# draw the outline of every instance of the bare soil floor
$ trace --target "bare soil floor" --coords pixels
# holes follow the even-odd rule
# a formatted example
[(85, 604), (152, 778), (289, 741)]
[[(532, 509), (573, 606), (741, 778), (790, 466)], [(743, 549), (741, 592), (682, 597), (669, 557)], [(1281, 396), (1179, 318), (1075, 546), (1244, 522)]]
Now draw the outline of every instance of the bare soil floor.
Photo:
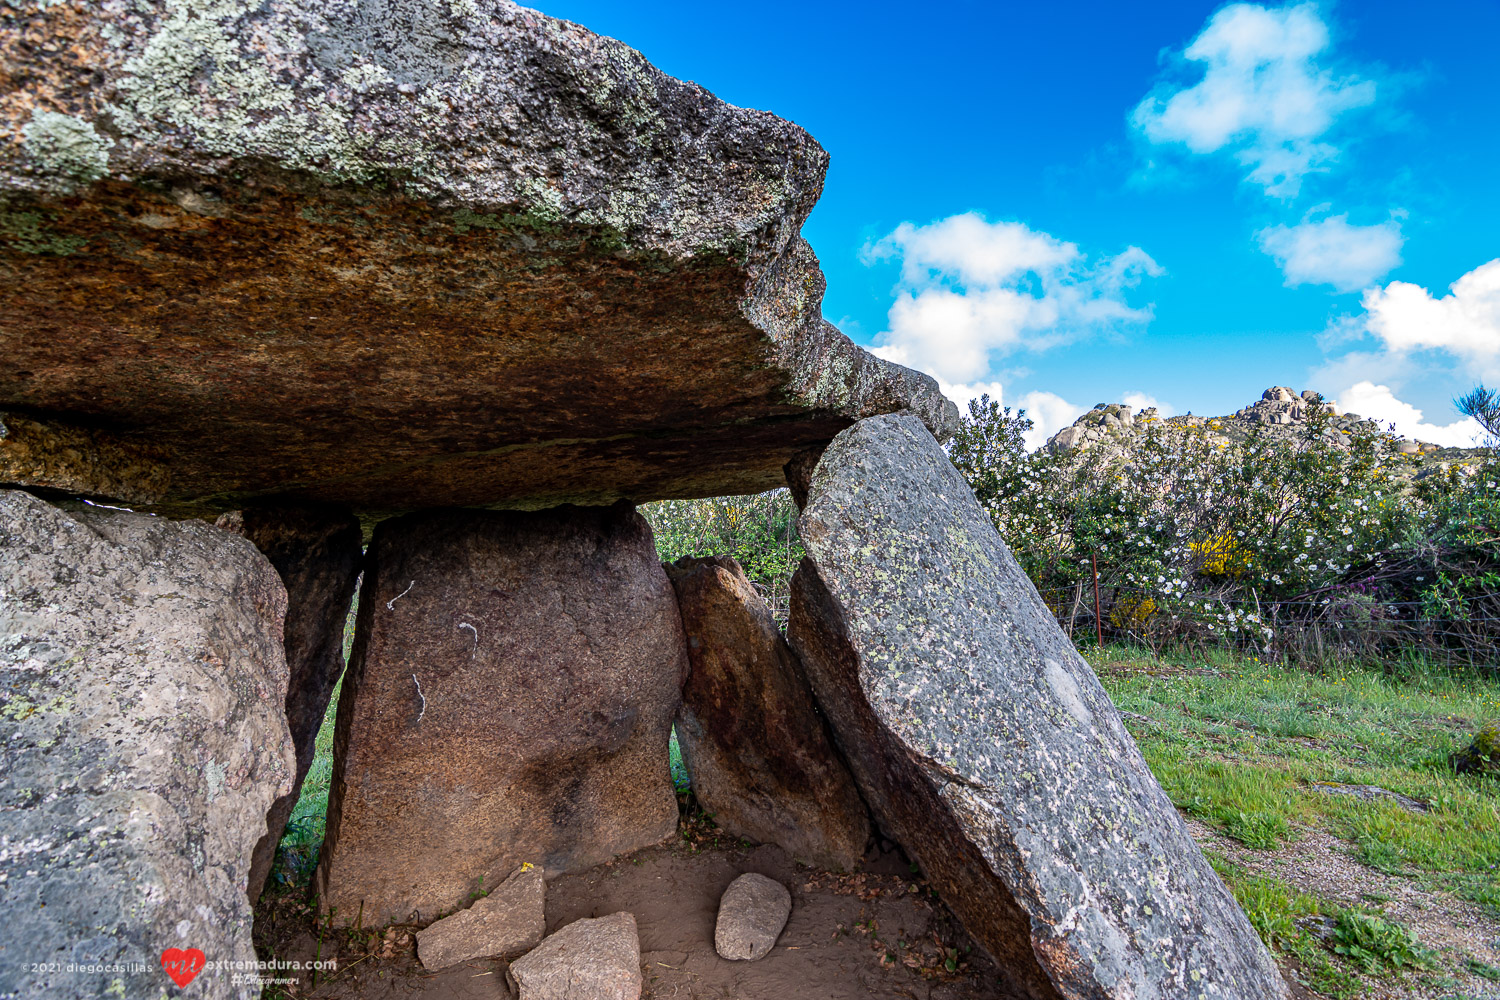
[[(580, 874), (549, 882), (546, 908), (548, 933), (578, 919), (628, 911), (637, 917), (646, 998), (764, 1000), (1013, 1000), (1015, 995), (999, 986), (996, 970), (969, 941), (948, 912), (897, 852), (873, 853), (857, 875), (831, 874), (794, 863), (777, 847), (716, 846), (711, 835), (699, 844), (691, 834), (684, 841), (643, 851)], [(310, 974), (266, 992), (267, 1000), (326, 998), (370, 1000), (418, 997), (434, 1000), (511, 1000), (503, 961), (485, 958), (433, 973), (416, 960), (412, 926), (396, 925), (358, 933), (320, 928), (299, 895), (283, 894), (261, 904), (257, 935), (262, 958), (270, 951), (283, 960), (338, 959), (338, 972), (322, 974), (315, 985)], [(713, 935), (719, 897), (731, 881), (744, 872), (759, 872), (783, 882), (793, 893), (791, 920), (770, 955), (756, 962), (725, 961), (714, 952)]]

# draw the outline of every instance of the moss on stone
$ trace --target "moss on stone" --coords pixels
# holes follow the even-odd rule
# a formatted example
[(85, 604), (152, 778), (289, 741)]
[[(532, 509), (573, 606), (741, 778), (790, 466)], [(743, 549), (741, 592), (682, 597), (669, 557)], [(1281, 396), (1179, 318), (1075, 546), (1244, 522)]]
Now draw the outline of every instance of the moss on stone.
[(1468, 746), (1452, 757), (1453, 767), (1460, 773), (1495, 775), (1500, 776), (1500, 723), (1491, 722), (1479, 729)]
[(0, 241), (6, 246), (22, 253), (67, 256), (77, 252), (88, 243), (84, 237), (55, 234), (49, 226), (50, 217), (41, 211), (11, 211), (0, 205)]

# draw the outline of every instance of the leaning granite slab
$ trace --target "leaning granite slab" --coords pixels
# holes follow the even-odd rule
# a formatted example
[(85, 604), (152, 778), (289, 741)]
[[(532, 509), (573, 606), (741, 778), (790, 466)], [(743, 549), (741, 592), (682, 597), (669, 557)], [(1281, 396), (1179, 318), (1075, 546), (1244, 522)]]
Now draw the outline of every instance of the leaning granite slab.
[[(274, 500), (343, 503), (367, 517), (440, 505), (522, 508), (755, 492), (780, 485), (782, 464), (863, 416), (912, 408), (942, 437), (955, 428), (958, 413), (930, 378), (870, 356), (820, 317), (824, 278), (799, 229), (822, 189), (828, 155), (805, 131), (766, 112), (737, 108), (656, 69), (631, 47), (503, 0), (416, 3), (285, 0), (53, 2), (0, 6), (6, 82), (0, 100), (0, 406), (39, 425), (24, 453), (0, 440), (0, 482), (57, 488), (172, 513), (203, 515)], [(38, 447), (80, 441), (95, 452), (59, 457)]]
[[(0, 492), (0, 926), (0, 997), (154, 999), (175, 992), (159, 962), (166, 949), (200, 949), (208, 961), (255, 961), (245, 887), (251, 856), (273, 799), (289, 790), (296, 758), (282, 709), (287, 681), (281, 634), (286, 595), (274, 569), (249, 542), (201, 522), (182, 522), (102, 509), (61, 510), (24, 493)], [(260, 990), (213, 970), (201, 972), (192, 987), (194, 996), (247, 1000)]]
[(424, 968), (438, 970), (475, 958), (486, 957), (509, 958), (532, 949), (541, 942), (545, 929), (545, 884), (542, 869), (527, 863), (465, 909), (437, 921), (417, 933), (418, 956)]
[(637, 926), (633, 913), (618, 912), (605, 917), (580, 919), (546, 937), (538, 947), (510, 965), (507, 974), (517, 1000), (639, 1000), (643, 987)]
[(224, 514), (215, 524), (248, 539), (267, 557), (280, 576), (287, 591), (284, 643), (289, 674), (285, 710), (298, 758), (292, 791), (276, 800), (267, 816), (267, 831), (255, 848), (248, 885), (252, 905), (259, 897), (271, 869), (278, 846), (316, 752), (315, 742), (335, 686), (344, 669), (343, 642), (346, 621), (364, 554), (360, 524), (346, 509), (299, 507), (261, 507)]
[(340, 922), (432, 919), (457, 908), (525, 863), (539, 864), (548, 876), (585, 869), (668, 838), (677, 830), (678, 810), (668, 759), (670, 731), (688, 664), (676, 598), (656, 554), (650, 527), (629, 503), (605, 508), (564, 507), (537, 512), (442, 510), (410, 514), (379, 524), (369, 548), (353, 647), (338, 706), (326, 833), (316, 876), (320, 905)]
[(1067, 640), (956, 470), (919, 420), (900, 414), (863, 420), (835, 438), (816, 466), (799, 524), (807, 555), (794, 579), (789, 638), (877, 822), (915, 858), (938, 892), (1024, 995), (1040, 998), (1269, 1000), (1286, 994), (1276, 966), (1153, 778), (1096, 677)]
[(697, 802), (727, 835), (780, 846), (793, 857), (830, 869), (852, 870), (862, 857), (869, 835), (868, 812), (816, 709), (800, 664), (786, 643), (769, 608), (731, 556), (685, 557), (665, 567), (677, 596), (691, 665), (675, 730)]

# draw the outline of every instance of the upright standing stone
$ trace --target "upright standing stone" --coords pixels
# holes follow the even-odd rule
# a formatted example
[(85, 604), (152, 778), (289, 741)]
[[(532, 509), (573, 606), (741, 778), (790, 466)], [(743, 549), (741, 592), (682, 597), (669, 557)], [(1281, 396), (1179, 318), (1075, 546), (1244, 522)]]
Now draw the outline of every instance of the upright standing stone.
[(289, 508), (253, 508), (223, 515), (216, 524), (249, 539), (270, 561), (286, 586), (288, 601), (285, 625), (285, 650), (290, 679), (284, 708), (297, 752), (297, 768), (292, 791), (276, 800), (267, 817), (267, 833), (256, 846), (247, 887), (252, 904), (260, 897), (281, 838), (315, 754), (315, 742), (333, 690), (344, 667), (342, 644), (347, 615), (359, 572), (362, 555), (362, 530), (352, 514), (336, 508), (293, 507)]
[(370, 545), (353, 650), (339, 704), (327, 833), (317, 879), (323, 908), (336, 907), (341, 920), (430, 919), (465, 904), (481, 884), (492, 886), (525, 862), (542, 865), (549, 875), (588, 867), (664, 839), (675, 831), (677, 808), (668, 765), (669, 734), (688, 660), (673, 590), (657, 559), (649, 527), (627, 502), (607, 508), (564, 507), (540, 512), (433, 511), (382, 522)]
[[(245, 884), (253, 847), (264, 832), (267, 808), (291, 786), (295, 758), (283, 711), (287, 680), (282, 641), (285, 592), (273, 568), (249, 543), (202, 522), (178, 522), (126, 512), (85, 508), (71, 514), (23, 493), (0, 491), (0, 927), (0, 997), (156, 999), (175, 991), (159, 963), (166, 950), (200, 950), (208, 961), (255, 961)], [(249, 999), (260, 989), (236, 983), (228, 971), (203, 970), (189, 987), (194, 997)]]
[(678, 596), (691, 664), (676, 732), (697, 799), (725, 832), (759, 842), (777, 844), (793, 856), (829, 868), (853, 869), (863, 854), (869, 834), (866, 809), (817, 712), (802, 669), (781, 634), (770, 611), (733, 558), (685, 558), (666, 568)]
[(799, 525), (807, 555), (794, 581), (789, 638), (878, 823), (910, 852), (967, 928), (1030, 997), (1267, 1000), (1286, 995), (1277, 967), (1156, 783), (1092, 671), (1074, 650), (940, 446), (916, 418), (901, 413), (864, 420), (834, 438), (816, 468)]

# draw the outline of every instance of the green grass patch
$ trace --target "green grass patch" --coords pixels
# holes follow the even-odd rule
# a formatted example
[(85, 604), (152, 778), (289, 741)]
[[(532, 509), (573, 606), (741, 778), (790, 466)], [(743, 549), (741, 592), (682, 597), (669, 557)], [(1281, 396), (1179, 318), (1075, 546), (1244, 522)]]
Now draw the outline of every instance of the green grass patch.
[[(1298, 826), (1320, 826), (1350, 842), (1360, 860), (1384, 872), (1470, 873), (1489, 885), (1500, 860), (1500, 782), (1482, 776), (1457, 774), (1449, 761), (1484, 720), (1500, 714), (1500, 684), (1486, 679), (1429, 674), (1403, 678), (1379, 671), (1322, 674), (1224, 657), (1207, 663), (1158, 661), (1138, 653), (1112, 649), (1093, 656), (1103, 684), (1123, 711), (1146, 760), (1175, 804), (1249, 847), (1271, 850), (1295, 838)], [(1375, 785), (1428, 804), (1427, 811), (1412, 811), (1388, 799), (1367, 801), (1317, 790), (1316, 782)]]

